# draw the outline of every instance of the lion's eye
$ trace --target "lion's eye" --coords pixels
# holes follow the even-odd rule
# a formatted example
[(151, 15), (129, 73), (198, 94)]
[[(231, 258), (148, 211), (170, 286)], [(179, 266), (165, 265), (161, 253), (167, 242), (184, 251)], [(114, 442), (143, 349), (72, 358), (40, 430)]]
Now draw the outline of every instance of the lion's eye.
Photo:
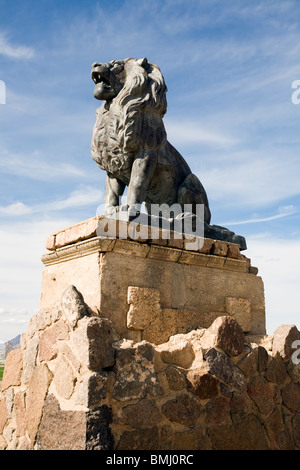
[(117, 74), (121, 72), (124, 68), (123, 65), (117, 64), (113, 67), (113, 71)]

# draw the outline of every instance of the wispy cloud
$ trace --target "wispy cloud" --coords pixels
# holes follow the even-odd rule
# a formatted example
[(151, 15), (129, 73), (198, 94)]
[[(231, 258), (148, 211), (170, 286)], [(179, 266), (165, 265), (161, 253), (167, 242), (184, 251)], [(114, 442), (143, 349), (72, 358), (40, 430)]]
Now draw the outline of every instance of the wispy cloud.
[(276, 214), (271, 216), (259, 218), (254, 218), (240, 221), (232, 222), (220, 222), (221, 225), (228, 225), (233, 226), (237, 225), (248, 224), (266, 222), (278, 219), (292, 215), (296, 213), (296, 208), (295, 210), (294, 206), (290, 205), (291, 206), (281, 207), (279, 209), (279, 213)]
[(82, 186), (81, 188), (72, 192), (67, 198), (53, 201), (49, 201), (42, 204), (38, 204), (30, 206), (26, 205), (22, 202), (16, 202), (9, 205), (0, 207), (0, 214), (8, 216), (18, 216), (39, 213), (44, 213), (60, 211), (71, 208), (86, 206), (92, 204), (99, 204), (99, 203), (103, 197), (103, 192), (95, 188), (88, 186)]
[(35, 52), (33, 48), (22, 45), (13, 45), (9, 40), (5, 34), (1, 33), (0, 34), (0, 54), (13, 59), (30, 59), (34, 57), (35, 56)]

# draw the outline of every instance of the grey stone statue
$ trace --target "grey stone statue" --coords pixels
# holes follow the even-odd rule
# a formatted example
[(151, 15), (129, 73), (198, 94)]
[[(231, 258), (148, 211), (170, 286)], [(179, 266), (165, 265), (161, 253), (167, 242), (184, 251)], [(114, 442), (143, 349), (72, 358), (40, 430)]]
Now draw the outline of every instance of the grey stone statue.
[[(95, 84), (94, 97), (103, 101), (102, 107), (98, 108), (96, 122), (94, 127), (91, 148), (92, 157), (102, 170), (106, 170), (105, 197), (105, 215), (113, 216), (120, 211), (126, 211), (129, 220), (135, 218), (140, 211), (143, 202), (150, 217), (154, 205), (177, 206), (181, 212), (174, 215), (178, 218), (185, 217), (185, 206), (196, 216), (198, 207), (202, 204), (205, 229), (205, 236), (232, 241), (233, 232), (218, 226), (210, 226), (211, 215), (207, 196), (203, 186), (179, 152), (168, 142), (163, 120), (167, 107), (166, 95), (167, 89), (163, 76), (158, 66), (148, 62), (146, 58), (140, 59), (128, 58), (124, 60), (114, 60), (108, 63), (93, 63), (91, 75)], [(127, 185), (127, 202), (124, 206), (120, 202)], [(243, 240), (235, 241), (240, 243), (242, 248)]]

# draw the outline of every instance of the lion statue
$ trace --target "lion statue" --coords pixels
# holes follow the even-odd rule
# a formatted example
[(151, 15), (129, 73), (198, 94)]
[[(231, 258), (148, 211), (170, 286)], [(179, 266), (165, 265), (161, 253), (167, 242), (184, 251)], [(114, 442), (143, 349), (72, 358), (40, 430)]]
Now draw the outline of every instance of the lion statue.
[(144, 203), (148, 214), (151, 214), (151, 205), (180, 205), (183, 213), (185, 205), (190, 204), (192, 214), (196, 214), (196, 205), (204, 204), (204, 221), (209, 225), (211, 216), (207, 196), (202, 184), (178, 151), (168, 142), (163, 120), (167, 107), (166, 95), (167, 89), (163, 76), (158, 66), (149, 62), (146, 58), (140, 59), (128, 58), (124, 60), (114, 60), (108, 63), (93, 63), (91, 74), (94, 84), (94, 98), (104, 101), (101, 107), (97, 109), (97, 116), (92, 138), (91, 151), (92, 157), (102, 170), (106, 170), (105, 197), (105, 215), (110, 215), (115, 211), (124, 210), (124, 205), (120, 210), (120, 202), (126, 186), (128, 186), (126, 209), (139, 208)]

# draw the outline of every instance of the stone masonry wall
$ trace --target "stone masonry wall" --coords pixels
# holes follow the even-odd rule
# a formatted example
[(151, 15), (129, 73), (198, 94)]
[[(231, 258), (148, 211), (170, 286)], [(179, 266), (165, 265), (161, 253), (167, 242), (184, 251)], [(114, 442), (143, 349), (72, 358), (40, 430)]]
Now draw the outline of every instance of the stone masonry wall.
[(108, 320), (98, 316), (87, 307), (82, 296), (73, 285), (64, 294), (61, 305), (49, 311), (42, 311), (32, 318), (27, 332), (22, 337), (21, 349), (10, 352), (7, 358), (0, 397), (0, 449), (49, 450), (64, 449), (79, 450), (124, 449), (128, 450), (267, 449), (300, 449), (300, 365), (295, 364), (294, 340), (300, 340), (300, 333), (294, 325), (282, 325), (270, 336), (246, 336), (236, 320), (228, 314), (217, 318), (209, 328), (198, 329), (170, 337), (167, 342), (157, 345), (144, 340), (138, 343), (117, 337)]

